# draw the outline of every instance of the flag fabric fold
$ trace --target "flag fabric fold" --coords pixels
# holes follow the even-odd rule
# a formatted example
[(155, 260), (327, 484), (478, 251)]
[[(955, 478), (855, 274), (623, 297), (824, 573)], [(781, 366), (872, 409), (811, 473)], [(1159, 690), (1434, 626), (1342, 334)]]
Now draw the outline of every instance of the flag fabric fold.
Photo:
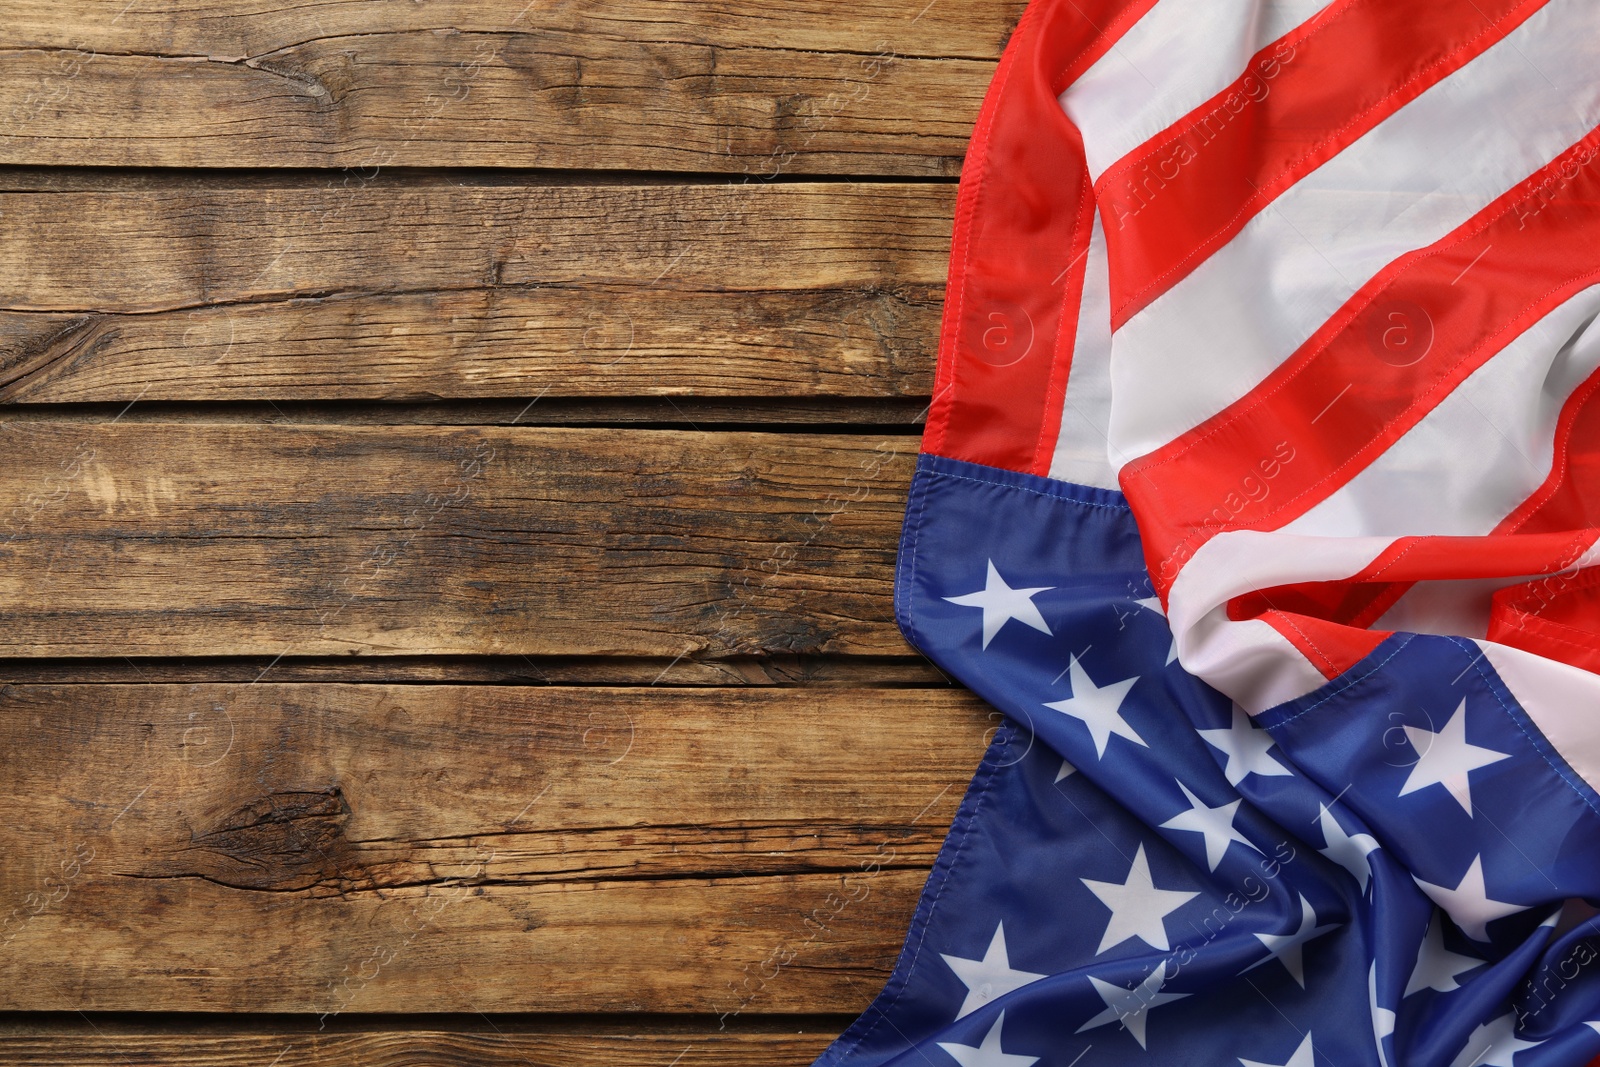
[(1590, 0), (1216, 0), (1033, 0), (1009, 43), (979, 119), (961, 182), (935, 396), (907, 509), (895, 587), (898, 624), (915, 647), (1005, 715), (940, 853), (888, 987), (818, 1065), (1386, 1067), (1583, 1067), (1600, 1048), (1600, 688), (1600, 266), (1600, 8)]

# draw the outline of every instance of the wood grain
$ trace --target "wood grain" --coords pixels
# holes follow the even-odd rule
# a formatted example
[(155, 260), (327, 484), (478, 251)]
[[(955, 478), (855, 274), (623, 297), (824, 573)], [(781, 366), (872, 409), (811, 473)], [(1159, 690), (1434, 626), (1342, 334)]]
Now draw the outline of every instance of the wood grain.
[(802, 1067), (879, 991), (994, 717), (906, 646), (892, 622), (892, 568), (920, 420), (930, 396), (958, 172), (979, 103), (1025, 0), (860, 0), (843, 16), (833, 0), (434, 0), (415, 2), (0, 0), (0, 811), (0, 1062), (31, 1065), (648, 1065)]
[(411, 1011), (840, 1012), (860, 1010), (886, 976), (927, 871), (992, 724), (986, 708), (968, 694), (879, 690), (693, 690), (277, 685), (9, 686), (0, 691), (0, 798), (11, 828), (1, 857), (0, 1010), (371, 1012)]
[(287, 655), (606, 655), (712, 657), (766, 653), (907, 654), (892, 618), (893, 564), (917, 439), (898, 437), (491, 428), (110, 424), (12, 426), (0, 475), (0, 602), (7, 606), (0, 655), (16, 657)]
[(13, 1067), (163, 1067), (172, 1063), (193, 1067), (472, 1067), (665, 1067), (676, 1062), (685, 1067), (808, 1067), (849, 1021), (839, 1020), (825, 1030), (807, 1020), (781, 1031), (718, 1030), (714, 1022), (670, 1029), (609, 1025), (588, 1019), (573, 1024), (545, 1023), (519, 1027), (502, 1019), (473, 1018), (471, 1029), (331, 1032), (241, 1026), (231, 1031), (153, 1032), (148, 1028), (74, 1020), (72, 1026), (0, 1025), (0, 1058)]
[(0, 192), (0, 401), (28, 403), (529, 397), (920, 397), (930, 390), (954, 193), (950, 186), (817, 184), (590, 186), (363, 182), (344, 179), (286, 185)]
[(925, 0), (863, 0), (844, 18), (825, 0), (558, 2), (523, 5), (476, 0), (422, 4), (246, 4), (238, 0), (198, 0), (139, 11), (118, 0), (76, 2), (66, 13), (46, 0), (8, 0), (0, 43), (0, 162), (54, 165), (233, 167), (501, 166), (754, 173), (955, 174), (1002, 45), (1024, 6), (1021, 0), (978, 0), (928, 5)]
[(71, 659), (0, 659), (0, 683), (60, 684), (70, 682), (125, 683), (182, 683), (251, 682), (266, 673), (274, 682), (472, 683), (477, 684), (736, 687), (950, 687), (956, 683), (922, 656), (803, 656), (775, 654), (758, 656), (730, 656), (707, 659), (688, 657), (528, 656), (247, 657)]
[(293, 401), (289, 400), (92, 402), (43, 404), (0, 404), (0, 421), (11, 427), (29, 423), (96, 424), (116, 418), (119, 423), (190, 423), (263, 425), (468, 426), (534, 426), (707, 431), (767, 430), (794, 427), (820, 432), (920, 432), (929, 410), (930, 396), (859, 398), (745, 398), (678, 396), (598, 398), (567, 398), (536, 394), (532, 397), (475, 400), (367, 401)]

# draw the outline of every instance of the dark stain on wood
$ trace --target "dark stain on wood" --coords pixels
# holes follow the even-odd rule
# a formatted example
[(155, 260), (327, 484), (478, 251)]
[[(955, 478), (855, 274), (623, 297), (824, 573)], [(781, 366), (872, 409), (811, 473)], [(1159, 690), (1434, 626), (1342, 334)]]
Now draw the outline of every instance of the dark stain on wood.
[(221, 885), (242, 889), (281, 892), (337, 887), (361, 881), (354, 850), (344, 835), (351, 808), (337, 786), (322, 790), (276, 792), (262, 796), (227, 813), (207, 827), (192, 833), (189, 847), (178, 857), (169, 857), (146, 873), (162, 877), (198, 877)]

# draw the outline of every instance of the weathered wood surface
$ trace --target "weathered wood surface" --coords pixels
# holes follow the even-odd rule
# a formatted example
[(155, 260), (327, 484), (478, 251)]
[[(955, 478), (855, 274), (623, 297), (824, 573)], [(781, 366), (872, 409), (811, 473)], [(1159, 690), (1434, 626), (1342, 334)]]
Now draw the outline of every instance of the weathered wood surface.
[(10, 426), (0, 473), (0, 656), (130, 656), (487, 654), (699, 657), (767, 652), (905, 655), (909, 649), (892, 622), (893, 561), (917, 439), (896, 437), (499, 428), (242, 426), (114, 424)]
[(0, 401), (27, 403), (521, 397), (920, 397), (930, 390), (954, 197), (951, 186), (897, 184), (601, 185), (394, 183), (337, 178), (272, 185), (219, 182), (180, 188), (0, 192)]
[(617, 1067), (696, 1067), (711, 1063), (724, 1067), (806, 1067), (848, 1023), (848, 1019), (809, 1019), (782, 1023), (783, 1029), (718, 1028), (715, 1019), (697, 1026), (617, 1025), (586, 1019), (571, 1023), (548, 1022), (531, 1025), (474, 1017), (462, 1029), (372, 1030), (365, 1031), (267, 1028), (242, 1020), (230, 1031), (196, 1027), (163, 1029), (73, 1017), (68, 1025), (0, 1024), (0, 1060), (13, 1067), (243, 1067)]
[(1002, 44), (1024, 6), (1021, 0), (864, 0), (843, 11), (828, 0), (740, 0), (712, 5), (685, 0), (572, 0), (528, 4), (467, 0), (446, 3), (246, 4), (236, 0), (204, 0), (142, 9), (123, 0), (81, 0), (64, 13), (52, 0), (7, 0), (0, 11), (0, 163), (190, 167), (324, 167), (459, 166), (646, 169), (691, 172), (955, 175)]
[(8, 846), (0, 855), (0, 1009), (11, 1010), (627, 1012), (846, 1012), (860, 1010), (886, 977), (922, 882), (992, 724), (987, 708), (965, 693), (893, 690), (720, 690), (290, 685), (7, 687), (0, 691), (0, 806), (7, 812)]
[(281, 682), (466, 683), (479, 684), (726, 687), (934, 687), (954, 685), (951, 679), (921, 655), (881, 656), (771, 654), (703, 659), (684, 657), (532, 656), (520, 655), (460, 657), (417, 655), (370, 657), (246, 657), (71, 659), (0, 659), (0, 684), (116, 683), (121, 684), (251, 682), (262, 676)]
[(0, 1063), (286, 1067), (410, 1064), (803, 1067), (882, 986), (936, 850), (993, 723), (989, 712), (906, 646), (891, 621), (892, 566), (919, 423), (929, 399), (958, 171), (978, 105), (1024, 0), (720, 0), (590, 0), (289, 3), (0, 0), (0, 776), (0, 1013)]
[(759, 432), (794, 427), (816, 431), (920, 432), (930, 407), (928, 396), (861, 398), (739, 398), (680, 396), (597, 398), (560, 398), (548, 394), (509, 399), (390, 401), (385, 402), (264, 400), (195, 402), (150, 400), (61, 404), (0, 403), (0, 422), (13, 426), (28, 422), (67, 424), (172, 422), (183, 421), (213, 424), (282, 425), (533, 426)]

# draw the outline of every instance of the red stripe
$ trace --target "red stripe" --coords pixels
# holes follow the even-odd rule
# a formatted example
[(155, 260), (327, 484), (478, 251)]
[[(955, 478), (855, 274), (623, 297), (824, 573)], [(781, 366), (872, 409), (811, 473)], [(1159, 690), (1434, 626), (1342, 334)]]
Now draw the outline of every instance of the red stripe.
[(1080, 196), (1080, 212), (1070, 240), (1066, 247), (1073, 257), (1067, 270), (1055, 328), (1055, 341), (1050, 361), (1051, 374), (1040, 417), (1034, 456), (1026, 472), (1042, 476), (1048, 476), (1060, 430), (1066, 392), (1075, 349), (1082, 297), (1088, 265), (1087, 257), (1096, 209), (1085, 169)]
[[(1593, 545), (1600, 531), (1592, 528), (1484, 537), (1400, 537), (1358, 574), (1337, 582), (1306, 583), (1264, 590), (1234, 599), (1229, 605), (1230, 619), (1259, 618), (1271, 624), (1329, 678), (1336, 677), (1368, 655), (1390, 632), (1367, 630), (1349, 622), (1350, 617), (1367, 610), (1372, 600), (1396, 587), (1407, 588), (1418, 581), (1496, 578), (1521, 575), (1559, 575), (1573, 566)], [(1554, 576), (1534, 586), (1558, 580)]]
[(1345, 587), (1369, 583), (1414, 582), (1426, 580), (1468, 580), (1554, 573), (1570, 567), (1600, 538), (1600, 528), (1572, 528), (1545, 532), (1486, 536), (1424, 536), (1396, 538), (1372, 563), (1347, 579), (1267, 590), (1257, 596), (1274, 596), (1274, 606), (1283, 607), (1274, 594), (1291, 594), (1298, 589), (1318, 586)]
[(1229, 605), (1230, 619), (1258, 619), (1272, 626), (1329, 680), (1336, 678), (1369, 654), (1389, 633), (1362, 630), (1312, 615), (1272, 608), (1252, 612)]
[[(1596, 371), (1568, 396), (1562, 407), (1553, 436), (1552, 471), (1545, 481), (1491, 531), (1491, 536), (1520, 532), (1537, 533), (1600, 527), (1600, 510), (1587, 497), (1600, 480), (1593, 477), (1572, 478), (1574, 471), (1593, 471), (1600, 460), (1600, 405), (1590, 405), (1600, 387), (1600, 371)], [(1397, 582), (1384, 586), (1363, 586), (1370, 603), (1349, 615), (1331, 614), (1324, 617), (1341, 618), (1352, 626), (1366, 627), (1380, 617), (1415, 583)]]
[[(1345, 483), (1421, 420), (1465, 378), (1535, 322), (1600, 276), (1600, 130), (1596, 130), (1443, 240), (1397, 260), (1367, 284), (1299, 350), (1244, 398), (1181, 437), (1124, 468), (1120, 479), (1140, 521), (1151, 571), (1159, 589), (1168, 589), (1178, 569), (1207, 539), (1227, 529), (1274, 528), (1302, 515)], [(1435, 340), (1423, 358), (1401, 367), (1383, 359), (1373, 337), (1396, 307), (1429, 317)]]
[(1372, 631), (1350, 621), (1349, 616), (1364, 609), (1384, 588), (1347, 582), (1337, 583), (1306, 583), (1254, 592), (1231, 600), (1227, 607), (1230, 620), (1260, 619), (1273, 627), (1330, 680), (1352, 667), (1390, 635), (1390, 631)]
[[(1488, 639), (1600, 674), (1600, 567), (1579, 572), (1567, 572), (1499, 591), (1494, 597)], [(1569, 399), (1557, 424), (1552, 471), (1543, 484), (1501, 524), (1501, 529), (1540, 533), (1600, 526), (1600, 386), (1598, 370)]]
[[(1299, 632), (1317, 633), (1319, 642), (1315, 649), (1321, 654), (1321, 662), (1313, 661), (1330, 681), (1359, 663), (1390, 635), (1390, 631), (1370, 631), (1342, 625), (1324, 620), (1306, 617), (1297, 620)], [(1278, 619), (1269, 617), (1267, 621), (1283, 632), (1285, 625)]]
[(1105, 53), (1156, 0), (1033, 0), (1007, 48), (979, 116), (958, 196), (938, 371), (923, 444), (924, 451), (1011, 470), (1047, 475), (1069, 374), (1094, 203), (1079, 133), (1057, 102), (1062, 88)]
[(1545, 5), (1548, 0), (1427, 0), (1421, 4), (1388, 0), (1347, 0), (1256, 54), (1239, 80), (1102, 174), (1095, 188), (1105, 215), (1111, 266), (1113, 323), (1116, 328), (1183, 279), (1277, 197), (1425, 91), (1478, 57)]
[[(1417, 583), (1394, 580), (1392, 565), (1428, 539), (1402, 538), (1361, 574), (1340, 582), (1303, 583), (1235, 597), (1228, 605), (1230, 619), (1260, 618), (1276, 628), (1331, 679), (1370, 653), (1390, 632), (1367, 629)], [(1576, 537), (1562, 566), (1570, 566), (1587, 546), (1582, 531), (1600, 526), (1600, 500), (1593, 499), (1600, 484), (1600, 404), (1591, 403), (1600, 392), (1600, 371), (1596, 371), (1567, 397), (1553, 433), (1553, 468), (1546, 481), (1494, 528), (1490, 537), (1519, 533), (1571, 533)], [(1487, 636), (1493, 640), (1591, 670), (1600, 670), (1600, 597), (1573, 589), (1577, 579), (1546, 578), (1501, 591), (1495, 598)], [(1496, 548), (1498, 577), (1517, 574), (1514, 561)], [(1320, 634), (1315, 643), (1305, 635), (1309, 630)]]
[(1546, 578), (1496, 592), (1487, 639), (1600, 674), (1600, 590), (1600, 569), (1591, 568), (1579, 573)]
[(1547, 532), (1578, 527), (1600, 526), (1600, 410), (1600, 404), (1593, 403), (1600, 390), (1600, 371), (1595, 371), (1564, 403), (1555, 431), (1552, 469), (1545, 482), (1497, 527), (1497, 532)]
[[(1248, 613), (1256, 610), (1261, 618), (1306, 652), (1295, 638), (1300, 631), (1317, 632), (1316, 657), (1307, 656), (1331, 681), (1369, 655), (1392, 631), (1368, 629), (1413, 583), (1356, 584), (1347, 583), (1308, 583), (1250, 595), (1261, 599), (1241, 598), (1237, 608), (1230, 602), (1230, 613), (1237, 611), (1240, 617), (1255, 617)], [(1289, 615), (1295, 616), (1295, 628), (1286, 625)], [(1290, 601), (1292, 610), (1281, 605)], [(1271, 610), (1260, 610), (1263, 602)]]

